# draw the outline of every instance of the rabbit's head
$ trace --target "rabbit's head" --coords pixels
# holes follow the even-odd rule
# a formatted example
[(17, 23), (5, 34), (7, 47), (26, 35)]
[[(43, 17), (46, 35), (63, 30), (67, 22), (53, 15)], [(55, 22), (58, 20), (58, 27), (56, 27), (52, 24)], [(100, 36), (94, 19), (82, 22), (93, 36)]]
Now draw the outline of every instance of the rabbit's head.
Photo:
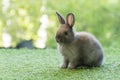
[(66, 21), (57, 11), (56, 13), (58, 17), (59, 23), (60, 21), (60, 26), (56, 34), (56, 38), (55, 36), (57, 42), (60, 43), (66, 44), (67, 43), (71, 43), (73, 41), (74, 37), (74, 33), (73, 28), (75, 21), (74, 14), (70, 13), (67, 14), (66, 19)]

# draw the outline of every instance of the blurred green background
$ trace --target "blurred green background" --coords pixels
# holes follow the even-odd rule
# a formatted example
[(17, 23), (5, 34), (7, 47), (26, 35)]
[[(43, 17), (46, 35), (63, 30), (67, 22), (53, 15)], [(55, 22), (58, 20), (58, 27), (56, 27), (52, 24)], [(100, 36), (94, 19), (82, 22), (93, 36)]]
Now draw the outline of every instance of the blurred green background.
[(54, 37), (57, 29), (59, 25), (59, 23), (56, 16), (56, 11), (60, 12), (65, 17), (67, 13), (71, 12), (75, 14), (75, 20), (76, 18), (75, 27), (76, 31), (85, 31), (89, 32), (93, 34), (99, 39), (103, 46), (108, 47), (112, 46), (117, 47), (119, 47), (120, 41), (120, 0), (0, 0), (0, 47), (3, 47), (3, 34), (6, 33), (12, 36), (12, 47), (15, 47), (17, 43), (18, 43), (22, 40), (33, 40), (35, 46), (37, 44), (36, 42), (40, 36), (38, 35), (38, 31), (40, 28), (42, 24), (42, 23), (40, 20), (43, 14), (48, 16), (48, 21), (47, 28), (45, 28), (45, 30), (47, 33), (47, 37), (46, 46), (49, 47), (55, 48), (56, 47), (56, 43)]

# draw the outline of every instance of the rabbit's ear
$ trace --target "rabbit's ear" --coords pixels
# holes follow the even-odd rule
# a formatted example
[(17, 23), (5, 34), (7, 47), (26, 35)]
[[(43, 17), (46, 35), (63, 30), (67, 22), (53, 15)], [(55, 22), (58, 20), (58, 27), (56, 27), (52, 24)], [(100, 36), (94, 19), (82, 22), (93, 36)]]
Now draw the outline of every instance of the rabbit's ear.
[(64, 19), (60, 14), (61, 13), (56, 12), (56, 13), (58, 17), (58, 19), (61, 24), (65, 24), (65, 20)]
[(70, 27), (74, 27), (73, 26), (75, 22), (74, 14), (73, 13), (69, 13), (66, 18), (67, 23)]

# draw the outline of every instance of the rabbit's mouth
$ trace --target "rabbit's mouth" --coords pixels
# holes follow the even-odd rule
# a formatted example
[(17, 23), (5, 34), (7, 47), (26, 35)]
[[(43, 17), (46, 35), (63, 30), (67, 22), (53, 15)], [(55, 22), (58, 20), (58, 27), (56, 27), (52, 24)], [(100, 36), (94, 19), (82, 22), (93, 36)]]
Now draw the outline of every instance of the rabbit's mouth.
[(64, 38), (59, 38), (61, 39), (56, 38), (56, 42), (59, 43), (65, 44), (70, 43), (70, 40), (68, 40)]
[(61, 39), (56, 38), (56, 42), (59, 43), (65, 43), (65, 40), (61, 38)]

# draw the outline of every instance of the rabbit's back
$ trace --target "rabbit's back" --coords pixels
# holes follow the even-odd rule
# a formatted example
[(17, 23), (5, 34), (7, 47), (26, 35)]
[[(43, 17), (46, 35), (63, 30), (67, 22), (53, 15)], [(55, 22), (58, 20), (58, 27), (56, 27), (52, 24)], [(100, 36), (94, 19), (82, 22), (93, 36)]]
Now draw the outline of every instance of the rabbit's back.
[(76, 45), (79, 46), (79, 49), (82, 50), (77, 53), (82, 52), (80, 53), (82, 56), (82, 60), (84, 65), (89, 65), (89, 66), (93, 65), (96, 66), (100, 66), (102, 64), (103, 56), (103, 50), (101, 45), (97, 39), (96, 38), (96, 37), (89, 33), (85, 32), (79, 32), (78, 34), (77, 32), (77, 37), (79, 37), (77, 42), (75, 43), (79, 43)]

